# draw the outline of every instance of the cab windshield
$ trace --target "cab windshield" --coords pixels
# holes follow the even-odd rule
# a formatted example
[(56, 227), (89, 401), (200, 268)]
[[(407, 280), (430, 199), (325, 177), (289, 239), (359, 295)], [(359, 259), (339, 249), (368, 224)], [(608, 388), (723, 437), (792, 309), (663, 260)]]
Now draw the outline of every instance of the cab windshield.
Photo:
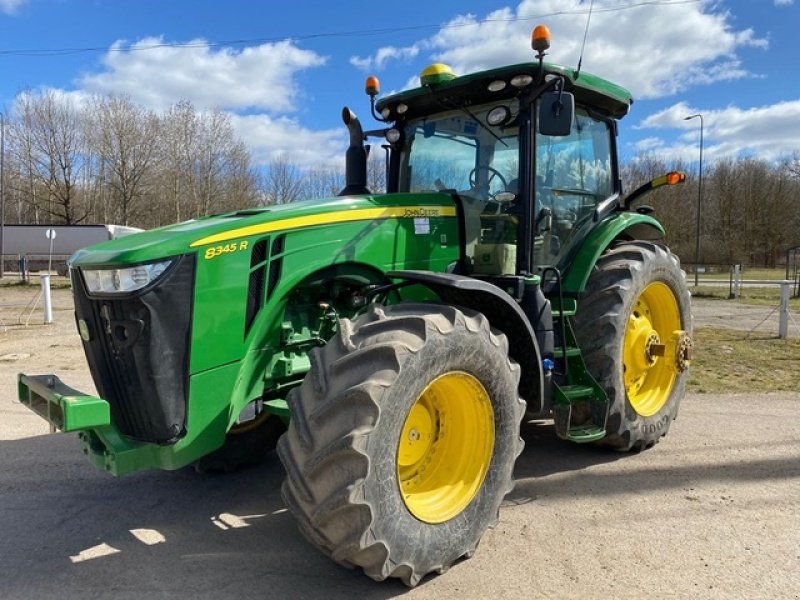
[[(457, 109), (410, 121), (405, 128), (399, 183), (399, 191), (416, 192), (444, 191), (458, 193), (464, 207), (468, 266), (474, 274), (515, 274), (518, 232), (522, 209), (519, 182), (519, 104), (515, 100), (502, 104), (496, 103)], [(593, 213), (598, 203), (612, 195), (614, 188), (611, 167), (611, 137), (608, 125), (580, 109), (576, 110), (570, 135), (560, 137), (536, 135), (536, 158), (533, 250), (534, 260), (538, 268), (559, 264), (573, 245), (591, 226)]]

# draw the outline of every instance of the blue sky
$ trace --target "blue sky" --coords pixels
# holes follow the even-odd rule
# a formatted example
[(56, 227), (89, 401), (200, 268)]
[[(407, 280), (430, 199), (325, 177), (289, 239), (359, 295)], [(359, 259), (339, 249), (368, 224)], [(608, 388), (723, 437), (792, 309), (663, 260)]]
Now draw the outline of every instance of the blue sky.
[[(427, 63), (447, 62), (460, 74), (498, 65), (531, 60), (530, 31), (539, 21), (548, 24), (554, 37), (548, 60), (568, 65), (576, 65), (590, 0), (487, 0), (375, 2), (197, 0), (0, 0), (0, 110), (9, 115), (21, 89), (56, 89), (81, 102), (94, 93), (118, 93), (159, 111), (185, 98), (200, 108), (217, 106), (230, 113), (238, 133), (262, 164), (282, 152), (297, 164), (339, 163), (348, 139), (340, 120), (341, 107), (348, 104), (369, 126), (368, 103), (362, 87), (366, 74), (379, 76), (384, 94), (408, 87)], [(776, 160), (800, 150), (800, 80), (795, 67), (799, 53), (800, 0), (595, 0), (582, 68), (628, 87), (637, 99), (621, 126), (620, 147), (623, 159), (647, 151), (692, 161), (698, 154), (699, 120), (683, 122), (684, 115), (703, 113), (707, 159), (746, 154)]]

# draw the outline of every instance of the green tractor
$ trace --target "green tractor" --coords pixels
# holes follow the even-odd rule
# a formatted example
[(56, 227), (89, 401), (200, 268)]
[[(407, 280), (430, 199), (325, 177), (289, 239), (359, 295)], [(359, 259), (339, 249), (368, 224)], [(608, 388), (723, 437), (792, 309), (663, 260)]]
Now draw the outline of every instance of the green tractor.
[[(95, 465), (117, 476), (148, 468), (228, 469), (259, 460), (275, 447), (287, 473), (282, 497), (309, 541), (340, 564), (359, 567), (377, 581), (396, 576), (409, 586), (473, 553), (486, 530), (497, 522), (501, 502), (512, 487), (514, 462), (524, 446), (519, 431), (523, 419), (552, 419), (559, 438), (626, 451), (650, 447), (666, 434), (683, 398), (691, 352), (689, 295), (677, 257), (660, 242), (665, 232), (646, 206), (632, 206), (645, 191), (684, 180), (683, 173), (665, 174), (624, 198), (618, 171), (615, 141), (618, 121), (633, 103), (628, 91), (600, 78), (543, 62), (550, 34), (538, 27), (534, 36), (535, 61), (458, 77), (442, 64), (424, 70), (420, 87), (378, 99), (377, 79), (367, 79), (372, 112), (382, 127), (366, 133), (349, 108), (342, 113), (351, 138), (346, 161), (346, 186), (339, 197), (215, 215), (103, 243), (78, 252), (70, 261), (76, 320), (99, 398), (78, 392), (51, 375), (19, 377), (19, 398), (58, 429), (79, 432), (83, 450)], [(376, 136), (386, 155), (387, 194), (374, 194), (366, 187), (367, 141)]]

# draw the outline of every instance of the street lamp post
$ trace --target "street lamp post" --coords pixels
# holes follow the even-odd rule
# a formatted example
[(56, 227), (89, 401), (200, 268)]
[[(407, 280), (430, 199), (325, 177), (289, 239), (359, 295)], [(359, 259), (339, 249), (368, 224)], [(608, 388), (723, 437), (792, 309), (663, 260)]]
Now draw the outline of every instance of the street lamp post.
[(694, 286), (698, 287), (698, 270), (700, 259), (700, 238), (701, 216), (702, 192), (703, 158), (703, 135), (704, 131), (703, 115), (698, 113), (684, 118), (684, 120), (690, 120), (698, 117), (700, 121), (700, 146), (699, 169), (698, 192), (696, 223), (696, 236), (695, 259), (695, 279)]

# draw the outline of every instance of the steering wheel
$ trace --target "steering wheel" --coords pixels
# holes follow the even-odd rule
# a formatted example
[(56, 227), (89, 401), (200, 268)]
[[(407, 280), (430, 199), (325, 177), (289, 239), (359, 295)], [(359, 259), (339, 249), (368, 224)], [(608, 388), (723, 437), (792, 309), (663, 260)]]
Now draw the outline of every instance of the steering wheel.
[(491, 188), (491, 182), (497, 177), (502, 184), (504, 191), (507, 186), (507, 182), (503, 175), (495, 168), (487, 166), (472, 168), (468, 176), (469, 185), (474, 189), (478, 187), (478, 179), (477, 174), (481, 171), (485, 171), (489, 174), (485, 184), (486, 186), (488, 198), (492, 200), (496, 200), (496, 195), (487, 191)]

